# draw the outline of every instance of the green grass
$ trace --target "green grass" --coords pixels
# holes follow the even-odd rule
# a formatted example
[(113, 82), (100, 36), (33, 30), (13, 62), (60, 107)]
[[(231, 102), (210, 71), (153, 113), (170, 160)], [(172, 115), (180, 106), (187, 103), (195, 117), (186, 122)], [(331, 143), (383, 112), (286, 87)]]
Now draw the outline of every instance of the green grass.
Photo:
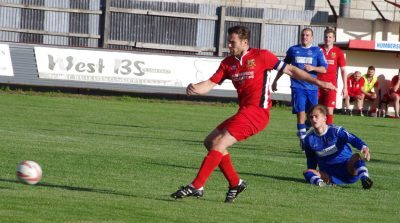
[[(231, 104), (187, 103), (126, 97), (100, 97), (53, 94), (19, 93), (0, 90), (0, 222), (183, 222), (345, 222), (398, 222), (400, 201), (400, 150), (399, 146), (400, 120), (335, 115), (335, 121), (366, 141), (371, 149), (372, 159), (368, 165), (375, 186), (369, 191), (362, 190), (360, 182), (342, 187), (320, 188), (304, 183), (302, 172), (305, 168), (305, 159), (298, 146), (298, 141), (295, 135), (295, 119), (288, 108), (273, 108), (271, 122), (266, 130), (244, 142), (238, 143), (230, 149), (234, 164), (241, 177), (248, 182), (248, 190), (241, 195), (234, 204), (223, 204), (227, 184), (221, 172), (216, 170), (209, 179), (203, 199), (172, 200), (169, 196), (178, 186), (187, 184), (193, 179), (205, 154), (202, 142), (205, 136), (218, 124), (237, 110), (236, 106)], [(40, 185), (30, 186), (15, 182), (15, 169), (19, 161), (26, 160), (36, 160), (43, 167), (44, 175)]]

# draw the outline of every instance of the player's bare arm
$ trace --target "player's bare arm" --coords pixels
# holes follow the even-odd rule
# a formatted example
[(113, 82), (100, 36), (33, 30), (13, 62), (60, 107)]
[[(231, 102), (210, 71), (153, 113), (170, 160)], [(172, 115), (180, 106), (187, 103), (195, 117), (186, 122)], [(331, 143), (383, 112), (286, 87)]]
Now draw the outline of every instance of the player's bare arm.
[(274, 79), (273, 84), (272, 82), (271, 88), (273, 92), (277, 91), (277, 83), (280, 78), (283, 74), (283, 72), (281, 71), (279, 71)]
[(373, 94), (368, 92), (364, 89), (364, 87), (361, 88), (361, 89), (361, 91), (362, 93), (367, 96), (371, 96)]
[(375, 93), (374, 91), (373, 93), (371, 89), (371, 92), (366, 92), (366, 91), (362, 89), (362, 91), (364, 94), (365, 95), (369, 97), (373, 97), (376, 96), (376, 92), (375, 94), (376, 90), (374, 86)]
[(342, 95), (343, 97), (347, 97), (348, 96), (347, 83), (347, 76), (346, 67), (340, 67), (341, 74), (342, 76), (343, 86)]
[(210, 80), (205, 80), (207, 81), (203, 81), (196, 84), (191, 83), (187, 86), (186, 90), (186, 94), (190, 96), (191, 95), (200, 95), (208, 93), (208, 92), (214, 88), (217, 84), (213, 82)]
[(326, 68), (323, 66), (313, 66), (309, 64), (307, 64), (304, 66), (304, 70), (308, 72), (314, 71), (318, 73), (326, 73)]
[(308, 73), (296, 67), (291, 65), (287, 65), (284, 69), (283, 72), (287, 74), (293, 78), (311, 83), (316, 85), (320, 88), (332, 90), (336, 90), (336, 88), (332, 83), (328, 82), (321, 81), (315, 78), (314, 78)]
[(393, 90), (395, 92), (399, 89), (400, 85), (400, 68), (399, 70), (397, 83), (394, 85)]

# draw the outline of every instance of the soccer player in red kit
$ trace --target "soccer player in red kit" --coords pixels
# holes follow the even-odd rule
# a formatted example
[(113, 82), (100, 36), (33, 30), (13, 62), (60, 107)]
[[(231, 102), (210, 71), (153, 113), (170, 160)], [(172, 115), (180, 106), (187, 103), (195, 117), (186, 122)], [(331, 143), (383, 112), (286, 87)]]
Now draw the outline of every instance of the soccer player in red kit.
[[(344, 98), (347, 97), (347, 76), (345, 67), (346, 65), (346, 61), (343, 53), (341, 49), (333, 45), (335, 41), (336, 35), (334, 30), (330, 29), (326, 29), (324, 32), (324, 45), (321, 47), (328, 64), (327, 72), (318, 74), (317, 78), (320, 80), (332, 83), (337, 87), (337, 77), (338, 67), (340, 67), (343, 84), (343, 89), (342, 94)], [(328, 108), (327, 120), (327, 124), (333, 124), (333, 113), (336, 106), (336, 90), (319, 89), (318, 94), (318, 103), (324, 105)]]
[(390, 101), (392, 101), (394, 105), (395, 115), (394, 117), (396, 118), (400, 118), (399, 114), (400, 106), (400, 70), (399, 68), (398, 74), (393, 77), (391, 81), (391, 86), (389, 90), (389, 97)]
[(347, 97), (344, 97), (345, 101), (345, 114), (353, 115), (352, 114), (352, 110), (350, 110), (350, 101), (353, 101), (352, 100), (357, 102), (357, 108), (359, 112), (360, 115), (362, 115), (363, 106), (364, 96), (362, 89), (364, 86), (364, 78), (362, 78), (361, 73), (360, 71), (355, 71), (354, 74), (349, 75), (347, 79), (348, 93)]
[(331, 83), (324, 82), (311, 77), (309, 74), (293, 66), (285, 64), (269, 51), (249, 47), (250, 31), (247, 27), (239, 26), (235, 26), (228, 29), (228, 46), (231, 56), (226, 57), (221, 63), (217, 71), (210, 79), (194, 84), (189, 84), (186, 90), (188, 95), (196, 95), (205, 94), (211, 90), (217, 85), (222, 83), (226, 79), (230, 79), (237, 91), (238, 97), (239, 109), (237, 113), (220, 124), (205, 138), (204, 144), (208, 151), (195, 178), (190, 184), (183, 186), (171, 195), (174, 199), (192, 196), (197, 197), (202, 197), (204, 192), (203, 188), (208, 178), (217, 166), (222, 172), (229, 183), (229, 188), (224, 202), (233, 202), (239, 194), (245, 190), (247, 186), (246, 182), (240, 179), (232, 164), (228, 148), (234, 144), (260, 132), (267, 126), (269, 119), (271, 103), (269, 91), (269, 71), (275, 69), (279, 71), (283, 71), (294, 78), (306, 81), (317, 85), (322, 88), (336, 89)]

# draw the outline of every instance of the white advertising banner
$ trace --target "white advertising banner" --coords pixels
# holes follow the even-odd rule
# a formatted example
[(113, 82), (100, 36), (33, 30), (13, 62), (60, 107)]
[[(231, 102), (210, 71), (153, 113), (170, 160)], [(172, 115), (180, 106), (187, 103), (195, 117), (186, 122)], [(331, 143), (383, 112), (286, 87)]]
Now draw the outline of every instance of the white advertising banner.
[[(220, 58), (216, 59), (209, 58), (155, 55), (120, 52), (112, 52), (89, 50), (65, 49), (42, 47), (35, 47), (35, 53), (39, 75), (40, 78), (75, 81), (115, 83), (177, 87), (185, 87), (190, 83), (194, 83), (208, 79), (217, 69), (221, 60)], [(225, 81), (222, 85), (215, 89), (235, 90), (231, 82)]]
[(0, 76), (14, 76), (14, 73), (11, 58), (10, 54), (9, 45), (5, 44), (0, 44)]
[(376, 41), (375, 44), (375, 49), (378, 50), (397, 51), (400, 51), (400, 42), (381, 41)]

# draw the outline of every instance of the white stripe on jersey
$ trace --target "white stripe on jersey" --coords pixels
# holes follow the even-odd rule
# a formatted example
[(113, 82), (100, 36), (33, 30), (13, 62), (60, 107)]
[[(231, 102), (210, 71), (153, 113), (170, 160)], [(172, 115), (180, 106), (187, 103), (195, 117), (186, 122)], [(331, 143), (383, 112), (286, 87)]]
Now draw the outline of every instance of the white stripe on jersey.
[[(354, 138), (354, 136), (348, 132), (348, 131), (344, 129), (344, 131), (349, 138), (349, 139)], [(342, 128), (343, 127), (338, 127), (337, 129), (337, 133), (339, 133), (339, 132)]]
[(277, 72), (281, 71), (282, 67), (283, 68), (285, 64), (283, 61), (279, 61), (279, 65), (277, 66), (275, 70), (279, 71)]
[(264, 90), (264, 99), (263, 108), (270, 108), (268, 107), (269, 105), (269, 94), (270, 80), (271, 76), (269, 72), (269, 70), (267, 74), (267, 79), (265, 85), (263, 86)]

